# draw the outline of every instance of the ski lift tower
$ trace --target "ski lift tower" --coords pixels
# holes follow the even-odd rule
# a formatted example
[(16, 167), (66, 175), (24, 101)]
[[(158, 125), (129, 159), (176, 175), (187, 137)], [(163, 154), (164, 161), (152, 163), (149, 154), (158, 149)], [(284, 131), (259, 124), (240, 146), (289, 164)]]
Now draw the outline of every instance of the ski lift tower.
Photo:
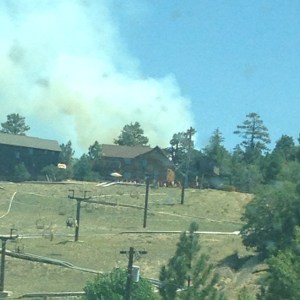
[(75, 242), (79, 241), (78, 240), (79, 234), (80, 218), (80, 214), (81, 202), (83, 201), (88, 202), (87, 200), (91, 198), (87, 198), (86, 194), (90, 191), (84, 191), (84, 196), (82, 197), (75, 197), (75, 192), (72, 188), (71, 190), (70, 188), (68, 198), (71, 199), (75, 199), (77, 202), (76, 216), (75, 223)]
[(18, 238), (18, 235), (16, 229), (11, 229), (9, 235), (0, 235), (1, 242), (2, 242), (1, 254), (1, 258), (0, 277), (0, 297), (1, 299), (7, 297), (8, 295), (8, 293), (4, 291), (4, 287), (5, 269), (5, 260), (6, 248), (6, 244), (8, 240), (14, 240)]

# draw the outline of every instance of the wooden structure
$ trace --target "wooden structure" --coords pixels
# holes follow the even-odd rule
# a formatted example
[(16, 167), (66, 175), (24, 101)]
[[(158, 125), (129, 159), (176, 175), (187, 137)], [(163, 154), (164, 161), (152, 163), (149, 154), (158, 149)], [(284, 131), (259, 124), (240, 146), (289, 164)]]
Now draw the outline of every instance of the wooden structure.
[(13, 229), (12, 228), (9, 235), (0, 235), (0, 239), (2, 244), (1, 251), (1, 257), (0, 276), (0, 299), (3, 295), (4, 297), (6, 296), (4, 292), (4, 286), (5, 268), (5, 262), (6, 248), (6, 244), (8, 240), (14, 240), (18, 238), (18, 234), (13, 233), (16, 231)]
[(170, 174), (174, 174), (174, 163), (168, 158), (166, 153), (162, 149), (157, 146), (153, 148), (146, 146), (130, 146), (108, 145), (103, 144), (102, 147), (102, 156), (103, 168), (105, 171), (106, 176), (114, 172), (122, 173), (122, 179), (128, 181), (144, 181), (145, 177), (145, 174), (147, 174), (157, 181), (175, 180), (174, 176), (170, 176)]
[(60, 147), (57, 141), (53, 140), (43, 139), (21, 135), (16, 135), (4, 133), (0, 133), (0, 180), (14, 180), (14, 172), (16, 167), (22, 164), (30, 174), (32, 179), (36, 179), (41, 169), (48, 165), (52, 164), (57, 165), (59, 159), (59, 155), (61, 151)]

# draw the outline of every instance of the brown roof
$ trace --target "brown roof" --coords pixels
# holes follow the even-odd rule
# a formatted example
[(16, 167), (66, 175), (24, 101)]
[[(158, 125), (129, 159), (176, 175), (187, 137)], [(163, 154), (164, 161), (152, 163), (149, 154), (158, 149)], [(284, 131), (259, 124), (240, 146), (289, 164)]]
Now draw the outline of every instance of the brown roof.
[[(155, 153), (155, 152), (160, 154), (162, 156), (159, 156), (164, 158), (163, 163), (167, 166), (172, 167), (170, 168), (174, 167), (174, 163), (169, 159), (167, 154), (164, 150), (157, 146), (155, 147), (148, 152), (147, 155), (150, 154)], [(143, 155), (142, 153), (141, 156)]]
[(133, 158), (151, 151), (152, 149), (151, 147), (147, 146), (127, 146), (113, 145), (103, 144), (102, 147), (102, 155), (105, 157), (124, 158)]
[(56, 151), (60, 152), (62, 150), (61, 149), (57, 141), (53, 140), (43, 139), (21, 135), (16, 135), (4, 133), (0, 133), (0, 144), (15, 146), (30, 148), (33, 148), (47, 150)]

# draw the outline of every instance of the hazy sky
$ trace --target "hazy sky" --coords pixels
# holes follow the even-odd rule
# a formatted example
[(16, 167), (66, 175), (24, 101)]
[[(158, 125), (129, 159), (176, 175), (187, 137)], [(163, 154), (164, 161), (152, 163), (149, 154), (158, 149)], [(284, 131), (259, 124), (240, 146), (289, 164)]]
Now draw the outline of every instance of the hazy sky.
[(166, 146), (174, 133), (187, 130), (192, 125), (197, 131), (197, 148), (203, 148), (214, 130), (218, 127), (225, 139), (225, 145), (230, 151), (241, 140), (233, 134), (237, 125), (242, 123), (249, 112), (257, 112), (269, 130), (273, 144), (283, 133), (297, 138), (299, 133), (300, 95), (300, 2), (291, 0), (281, 1), (205, 0), (125, 0), (8, 0), (0, 2), (0, 104), (0, 122), (6, 121), (6, 114), (17, 112), (26, 117), (27, 122), (31, 129), (27, 135), (58, 140), (60, 144), (71, 140), (78, 153), (87, 151), (88, 147), (96, 140), (102, 143), (111, 143), (120, 133), (124, 125), (138, 121), (149, 138), (151, 146)]

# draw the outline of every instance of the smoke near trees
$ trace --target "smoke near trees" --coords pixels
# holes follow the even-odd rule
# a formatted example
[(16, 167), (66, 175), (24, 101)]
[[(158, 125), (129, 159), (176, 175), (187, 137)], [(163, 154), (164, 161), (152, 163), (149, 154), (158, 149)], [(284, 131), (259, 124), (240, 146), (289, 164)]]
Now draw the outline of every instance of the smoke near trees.
[[(256, 113), (248, 113), (244, 122), (233, 132), (241, 137), (241, 142), (231, 151), (227, 150), (224, 145), (226, 138), (222, 136), (222, 131), (218, 128), (212, 132), (206, 146), (202, 149), (197, 149), (195, 145), (195, 137), (196, 129), (191, 127), (185, 131), (174, 133), (169, 132), (171, 138), (167, 147), (163, 148), (162, 144), (168, 144), (167, 141), (160, 140), (159, 146), (164, 149), (169, 158), (174, 164), (177, 180), (181, 180), (184, 175), (188, 183), (202, 188), (208, 187), (229, 190), (236, 190), (242, 192), (253, 192), (261, 185), (286, 180), (296, 183), (300, 182), (300, 147), (291, 136), (284, 134), (276, 141), (274, 149), (266, 148), (270, 141), (268, 130), (260, 116)], [(102, 153), (101, 144), (106, 143), (100, 135), (95, 141), (86, 147), (86, 152), (79, 159), (75, 154), (75, 147), (70, 138), (66, 144), (61, 144), (60, 162), (74, 168), (77, 179), (82, 178), (79, 171), (84, 169), (88, 179), (100, 178), (102, 165), (101, 161)], [(124, 125), (115, 136), (111, 134), (109, 143), (131, 146), (141, 145), (142, 146), (149, 145), (149, 139), (143, 125), (136, 121)], [(30, 129), (24, 117), (17, 113), (12, 113), (6, 116), (8, 121), (1, 123), (3, 133), (24, 134)], [(80, 163), (81, 167), (75, 166)]]
[(144, 146), (148, 144), (149, 139), (145, 136), (144, 135), (144, 131), (138, 121), (134, 123), (135, 124), (131, 123), (129, 124), (124, 126), (120, 134), (117, 139), (114, 140), (114, 143), (118, 145), (135, 146), (139, 145)]
[(1, 111), (0, 118), (15, 110), (26, 115), (32, 125), (32, 131), (44, 130), (49, 131), (55, 136), (66, 136), (71, 139), (75, 148), (85, 149), (94, 141), (100, 138), (103, 143), (111, 143), (111, 136), (116, 137), (121, 127), (134, 119), (141, 123), (151, 144), (167, 143), (170, 132), (179, 131), (193, 123), (193, 119), (189, 99), (183, 96), (173, 75), (168, 75), (158, 78), (145, 77), (140, 70), (138, 60), (130, 55), (127, 50), (107, 1), (82, 1), (78, 0), (44, 1), (11, 0), (0, 2), (0, 37), (2, 46), (0, 50), (1, 73), (0, 77)]

